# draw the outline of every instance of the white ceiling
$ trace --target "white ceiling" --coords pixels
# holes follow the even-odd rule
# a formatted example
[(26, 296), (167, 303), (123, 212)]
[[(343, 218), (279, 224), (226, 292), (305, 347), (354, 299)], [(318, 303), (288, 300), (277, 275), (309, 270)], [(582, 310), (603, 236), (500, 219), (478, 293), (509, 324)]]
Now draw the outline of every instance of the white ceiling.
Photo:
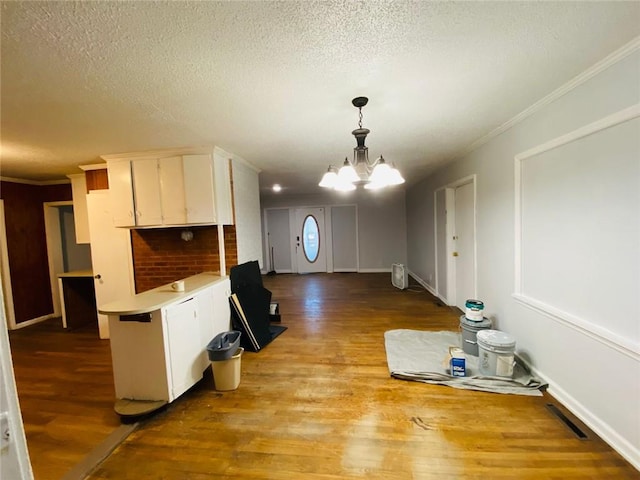
[(76, 165), (95, 163), (100, 155), (183, 146), (217, 145), (238, 155), (262, 169), (260, 180), (263, 189), (277, 182), (289, 193), (314, 192), (325, 168), (351, 156), (358, 117), (350, 99), (361, 95), (371, 99), (363, 111), (363, 126), (372, 130), (367, 140), (372, 159), (383, 153), (411, 182), (444, 162), (452, 160), (474, 142), (640, 34), (640, 2), (350, 2), (346, 1), (284, 2), (30, 2), (1, 2), (1, 175), (44, 182), (80, 172)]

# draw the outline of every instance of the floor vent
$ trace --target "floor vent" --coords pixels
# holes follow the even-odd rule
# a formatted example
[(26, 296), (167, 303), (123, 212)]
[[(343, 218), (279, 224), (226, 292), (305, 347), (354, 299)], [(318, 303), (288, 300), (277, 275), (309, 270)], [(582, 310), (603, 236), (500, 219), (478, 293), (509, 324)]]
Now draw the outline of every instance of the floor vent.
[(585, 433), (563, 413), (556, 405), (552, 404), (546, 404), (547, 409), (561, 420), (580, 440), (588, 440), (589, 436)]

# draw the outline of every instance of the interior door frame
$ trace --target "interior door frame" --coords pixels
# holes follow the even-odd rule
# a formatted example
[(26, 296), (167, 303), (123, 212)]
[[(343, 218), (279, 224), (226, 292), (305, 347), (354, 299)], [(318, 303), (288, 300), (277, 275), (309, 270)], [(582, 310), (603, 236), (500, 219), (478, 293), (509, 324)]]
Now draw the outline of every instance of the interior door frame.
[(58, 274), (64, 273), (64, 264), (62, 248), (62, 241), (60, 221), (60, 217), (58, 207), (65, 206), (73, 206), (73, 201), (58, 201), (54, 202), (43, 202), (45, 225), (45, 231), (49, 270), (51, 288), (53, 311), (52, 317), (61, 315), (61, 300), (59, 288)]
[(0, 261), (1, 263), (0, 274), (2, 282), (2, 287), (4, 299), (4, 309), (6, 313), (6, 317), (7, 325), (10, 330), (16, 329), (15, 310), (13, 300), (9, 259), (6, 232), (4, 200), (0, 198)]
[[(434, 192), (434, 234), (436, 290), (437, 296), (450, 306), (455, 306), (457, 296), (456, 287), (456, 274), (455, 261), (453, 254), (455, 247), (454, 241), (455, 223), (455, 188), (471, 183), (473, 187), (473, 227), (473, 251), (474, 255), (473, 270), (474, 297), (477, 298), (477, 229), (477, 174), (471, 174), (438, 188)], [(439, 245), (438, 240), (436, 205), (436, 198), (437, 192), (445, 190), (445, 216), (446, 224), (445, 245)], [(440, 279), (438, 273), (438, 258), (444, 253), (446, 265), (446, 279)], [(441, 295), (440, 285), (446, 281), (446, 297)]]

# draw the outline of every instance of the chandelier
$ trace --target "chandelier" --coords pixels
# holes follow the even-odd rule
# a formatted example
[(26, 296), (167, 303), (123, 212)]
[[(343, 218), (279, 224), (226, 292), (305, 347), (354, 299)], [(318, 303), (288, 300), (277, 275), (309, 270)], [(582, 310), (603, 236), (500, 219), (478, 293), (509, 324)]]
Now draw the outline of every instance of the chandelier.
[(352, 100), (352, 104), (359, 109), (359, 117), (358, 128), (352, 131), (358, 145), (354, 149), (353, 162), (346, 157), (343, 164), (339, 170), (331, 164), (318, 186), (341, 191), (348, 191), (355, 190), (357, 185), (364, 185), (365, 189), (375, 190), (394, 185), (403, 184), (405, 180), (394, 165), (389, 165), (382, 156), (370, 163), (368, 156), (368, 149), (365, 145), (365, 140), (370, 130), (362, 127), (362, 109), (368, 102), (368, 97), (357, 97)]

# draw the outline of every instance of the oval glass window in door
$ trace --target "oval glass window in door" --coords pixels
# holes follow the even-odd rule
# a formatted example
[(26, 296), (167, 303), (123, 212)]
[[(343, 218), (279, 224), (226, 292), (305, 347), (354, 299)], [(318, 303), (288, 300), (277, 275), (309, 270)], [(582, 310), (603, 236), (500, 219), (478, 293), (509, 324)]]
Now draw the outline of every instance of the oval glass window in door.
[(315, 262), (319, 255), (320, 244), (319, 227), (316, 218), (312, 215), (308, 215), (305, 219), (303, 223), (302, 241), (304, 254), (307, 261), (311, 263)]

